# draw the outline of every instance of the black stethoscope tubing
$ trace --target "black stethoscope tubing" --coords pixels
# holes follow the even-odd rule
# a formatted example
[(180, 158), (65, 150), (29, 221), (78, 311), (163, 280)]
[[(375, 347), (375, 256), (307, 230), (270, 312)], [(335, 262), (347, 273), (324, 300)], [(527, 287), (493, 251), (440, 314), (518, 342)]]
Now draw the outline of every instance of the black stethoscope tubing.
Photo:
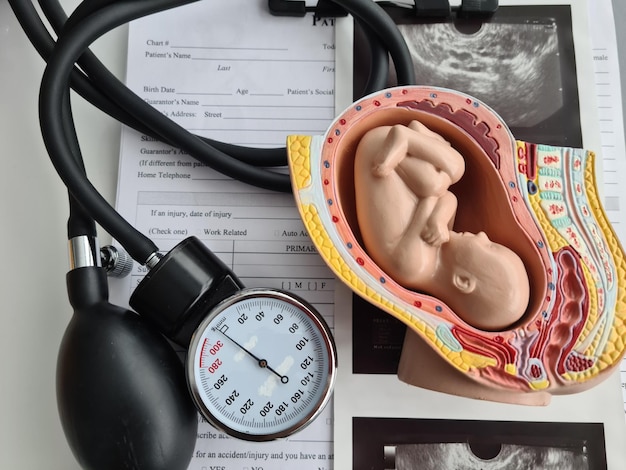
[[(70, 84), (92, 103), (127, 125), (183, 150), (223, 174), (258, 187), (286, 192), (291, 191), (288, 175), (271, 171), (263, 167), (282, 165), (286, 163), (285, 149), (254, 149), (227, 144), (199, 137), (190, 133), (150, 106), (119, 81), (88, 49), (96, 39), (118, 26), (147, 15), (190, 3), (197, 0), (167, 0), (141, 1), (89, 0), (81, 4), (66, 22), (62, 7), (54, 0), (40, 1), (42, 10), (58, 33), (56, 45), (29, 0), (9, 0), (17, 17), (38, 51), (48, 61), (40, 91), (40, 116), (42, 135), (51, 160), (70, 193), (70, 220), (67, 225), (69, 238), (82, 234), (95, 235), (94, 219), (123, 246), (135, 260), (143, 263), (158, 250), (155, 244), (120, 216), (90, 183), (85, 173), (71, 114), (69, 99)], [(394, 22), (380, 7), (370, 0), (335, 0), (338, 4), (354, 16), (368, 34), (373, 65), (366, 93), (383, 87), (387, 76), (387, 52), (392, 56), (399, 84), (415, 84), (414, 72), (408, 48)]]

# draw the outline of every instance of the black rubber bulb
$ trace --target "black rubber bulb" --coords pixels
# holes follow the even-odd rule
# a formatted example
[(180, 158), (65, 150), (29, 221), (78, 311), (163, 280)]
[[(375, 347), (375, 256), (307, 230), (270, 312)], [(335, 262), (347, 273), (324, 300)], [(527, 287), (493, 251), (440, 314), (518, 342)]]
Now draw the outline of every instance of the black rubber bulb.
[(68, 291), (74, 314), (62, 340), (57, 366), (57, 401), (60, 416), (67, 440), (79, 464), (85, 469), (122, 470), (130, 469), (169, 470), (187, 470), (194, 449), (197, 433), (197, 413), (189, 395), (181, 361), (163, 336), (144, 322), (137, 314), (109, 303), (106, 276), (102, 268), (86, 267), (70, 271), (67, 276)]

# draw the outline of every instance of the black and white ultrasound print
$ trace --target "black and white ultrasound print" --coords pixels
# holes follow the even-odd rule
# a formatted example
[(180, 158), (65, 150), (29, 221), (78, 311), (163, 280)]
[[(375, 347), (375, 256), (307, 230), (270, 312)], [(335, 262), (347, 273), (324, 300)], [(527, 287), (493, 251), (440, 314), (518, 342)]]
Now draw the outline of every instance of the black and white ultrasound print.
[(484, 456), (478, 456), (468, 443), (433, 443), (429, 444), (400, 445), (394, 447), (393, 466), (389, 466), (386, 470), (525, 470), (590, 470), (589, 464), (584, 445), (577, 449), (518, 445), (505, 444), (499, 447), (496, 455)]
[(455, 23), (440, 23), (416, 25), (404, 24), (398, 25), (408, 44), (413, 60), (417, 83), (463, 91), (488, 104), (512, 127), (533, 127), (558, 112), (563, 105), (562, 80), (558, 45), (557, 26), (554, 20), (548, 18), (538, 22), (530, 21), (517, 24), (497, 23), (483, 23), (477, 31), (470, 32), (459, 29)]
[[(392, 15), (407, 43), (413, 61), (417, 84), (460, 91), (478, 99), (490, 107), (504, 119), (516, 139), (552, 145), (582, 147), (582, 133), (578, 93), (594, 93), (589, 90), (579, 90), (575, 54), (575, 48), (570, 5), (501, 6), (494, 16), (486, 20), (465, 19), (427, 20), (396, 11)], [(354, 65), (354, 99), (361, 97), (369, 72), (369, 51), (363, 31), (358, 26), (355, 30)], [(397, 85), (395, 70), (391, 66), (387, 86)]]
[(375, 417), (353, 417), (353, 470), (607, 470), (604, 427), (602, 423), (548, 422), (391, 418)]

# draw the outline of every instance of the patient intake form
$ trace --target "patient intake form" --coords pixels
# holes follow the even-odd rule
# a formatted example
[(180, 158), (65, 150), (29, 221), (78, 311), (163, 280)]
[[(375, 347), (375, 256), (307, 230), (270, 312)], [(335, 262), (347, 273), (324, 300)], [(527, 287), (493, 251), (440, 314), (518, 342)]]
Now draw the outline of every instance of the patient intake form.
[[(129, 28), (127, 85), (145, 101), (197, 135), (234, 144), (255, 147), (284, 147), (287, 134), (323, 134), (334, 115), (334, 20), (319, 20), (310, 15), (303, 18), (271, 17), (264, 0), (230, 0), (226, 2), (201, 2), (133, 22)], [(122, 134), (117, 206), (120, 213), (166, 252), (185, 237), (196, 236), (230, 266), (246, 286), (288, 289), (314, 304), (333, 329), (334, 280), (307, 235), (291, 195), (259, 189), (227, 178), (178, 150), (127, 128)], [(196, 445), (190, 470), (268, 470), (286, 468), (329, 470), (333, 467), (332, 404), (308, 428), (286, 440), (268, 443), (250, 443), (230, 438), (200, 419)], [(112, 282), (112, 299), (123, 304), (146, 271), (137, 265), (127, 279)]]

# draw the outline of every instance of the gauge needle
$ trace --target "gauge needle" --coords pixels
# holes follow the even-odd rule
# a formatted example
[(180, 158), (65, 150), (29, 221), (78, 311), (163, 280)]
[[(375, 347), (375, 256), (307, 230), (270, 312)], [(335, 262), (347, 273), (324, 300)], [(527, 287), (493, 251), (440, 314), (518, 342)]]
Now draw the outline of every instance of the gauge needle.
[(279, 373), (269, 365), (266, 359), (261, 359), (254, 354), (238, 342), (232, 338), (224, 332), (218, 329), (219, 332), (245, 352), (257, 361), (258, 365), (262, 368), (266, 368), (278, 377), (280, 378), (281, 383), (286, 384), (289, 380), (287, 376)]

